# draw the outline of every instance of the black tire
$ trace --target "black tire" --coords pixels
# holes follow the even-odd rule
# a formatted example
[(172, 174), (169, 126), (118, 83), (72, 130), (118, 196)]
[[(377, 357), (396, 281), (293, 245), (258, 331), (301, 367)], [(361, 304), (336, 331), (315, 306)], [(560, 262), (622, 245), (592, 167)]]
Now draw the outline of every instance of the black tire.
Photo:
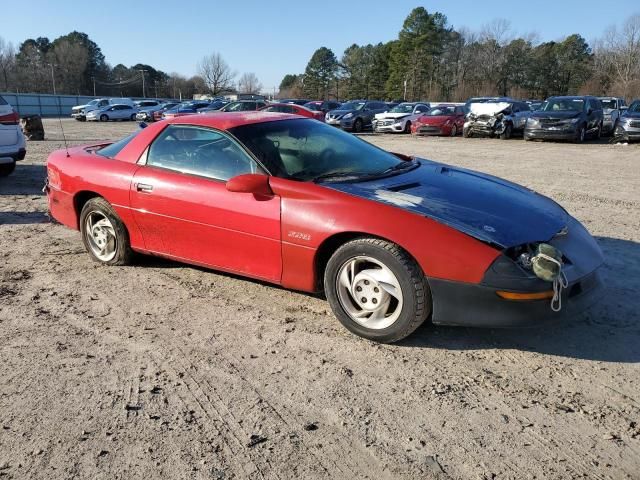
[(404, 129), (404, 133), (409, 134), (411, 133), (411, 127), (412, 125), (410, 121), (407, 121), (407, 122)]
[(109, 120), (109, 119), (108, 115), (104, 114), (102, 114), (99, 119), (100, 119), (101, 122), (105, 122)]
[(601, 122), (598, 127), (598, 128), (596, 132), (596, 137), (595, 135), (596, 140), (600, 140), (602, 136), (603, 128), (603, 123)]
[(473, 136), (469, 128), (465, 127), (463, 127), (463, 137), (466, 138), (470, 138)]
[(584, 125), (580, 125), (577, 130), (576, 132), (576, 136), (574, 140), (574, 143), (583, 143), (585, 139), (586, 133), (586, 128)]
[(132, 114), (130, 117), (131, 122), (132, 121), (136, 121), (136, 114)]
[(357, 133), (359, 133), (363, 131), (363, 123), (362, 119), (358, 118), (357, 118), (354, 123), (353, 126), (353, 131)]
[[(130, 264), (133, 257), (133, 251), (131, 250), (129, 237), (127, 229), (110, 204), (103, 197), (95, 197), (86, 202), (82, 209), (80, 217), (80, 230), (85, 248), (93, 260), (99, 263), (107, 265), (126, 265)], [(97, 212), (108, 218), (114, 228), (116, 240), (116, 254), (110, 261), (103, 261), (94, 254), (88, 243), (85, 223), (88, 215), (93, 212)]]
[[(398, 341), (406, 337), (416, 330), (428, 317), (431, 312), (431, 293), (423, 273), (413, 258), (396, 244), (378, 238), (359, 238), (346, 243), (336, 250), (327, 263), (324, 276), (324, 288), (327, 299), (336, 317), (348, 330), (357, 335), (370, 340), (383, 343), (390, 343)], [(359, 256), (367, 256), (373, 258), (382, 263), (396, 276), (402, 292), (403, 300), (403, 305), (398, 318), (388, 327), (380, 329), (367, 328), (353, 320), (343, 307), (337, 291), (338, 286), (338, 275), (342, 266), (350, 260)]]
[(504, 130), (500, 135), (500, 139), (504, 140), (508, 140), (511, 139), (512, 135), (512, 128), (513, 128), (511, 124), (507, 124)]
[(16, 162), (12, 161), (11, 163), (5, 164), (0, 164), (0, 177), (5, 177), (9, 175), (14, 171), (16, 166)]
[(452, 137), (456, 137), (458, 133), (457, 125), (453, 124), (450, 131), (450, 136)]

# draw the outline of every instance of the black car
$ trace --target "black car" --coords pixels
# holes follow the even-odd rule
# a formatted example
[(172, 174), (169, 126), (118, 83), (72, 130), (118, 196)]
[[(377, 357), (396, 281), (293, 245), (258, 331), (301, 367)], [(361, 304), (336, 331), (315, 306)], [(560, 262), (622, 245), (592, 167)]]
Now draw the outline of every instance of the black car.
[(540, 109), (532, 113), (526, 123), (524, 133), (525, 140), (543, 139), (558, 140), (571, 140), (579, 143), (584, 141), (589, 136), (593, 138), (601, 138), (604, 119), (602, 105), (596, 97), (590, 96), (558, 96), (547, 99)]
[(372, 127), (372, 122), (376, 113), (382, 113), (388, 110), (387, 104), (381, 101), (361, 100), (357, 100), (343, 103), (338, 109), (328, 112), (325, 117), (326, 124), (336, 126), (348, 131), (361, 132), (363, 129)]
[(625, 109), (617, 124), (614, 134), (614, 140), (619, 141), (627, 142), (634, 141), (640, 141), (640, 100), (634, 100), (627, 109)]
[(342, 103), (337, 101), (331, 100), (327, 100), (325, 101), (311, 101), (304, 104), (303, 106), (313, 111), (320, 111), (326, 114), (329, 111), (337, 109), (341, 106)]

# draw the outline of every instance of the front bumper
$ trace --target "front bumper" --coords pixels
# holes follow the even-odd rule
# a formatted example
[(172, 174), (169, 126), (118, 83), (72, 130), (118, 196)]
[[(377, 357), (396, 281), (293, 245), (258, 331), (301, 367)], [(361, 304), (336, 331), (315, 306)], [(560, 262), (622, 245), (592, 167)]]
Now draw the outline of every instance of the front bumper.
[(153, 121), (154, 118), (153, 115), (145, 112), (140, 112), (136, 114), (136, 120), (141, 121)]
[(420, 125), (415, 129), (414, 134), (417, 135), (431, 136), (435, 136), (450, 135), (450, 129), (446, 132), (443, 126), (424, 125)]
[(385, 120), (379, 121), (372, 121), (372, 127), (373, 131), (379, 133), (399, 133), (404, 131), (405, 127), (402, 121), (398, 123), (394, 122), (389, 122)]
[(568, 130), (567, 128), (559, 129), (550, 129), (538, 128), (534, 129), (530, 128), (525, 129), (524, 134), (525, 139), (537, 139), (560, 140), (571, 140), (575, 139), (577, 134), (574, 126), (571, 126)]
[(429, 278), (428, 282), (431, 290), (433, 301), (432, 320), (434, 324), (457, 326), (498, 328), (505, 327), (528, 327), (546, 324), (576, 315), (582, 312), (598, 300), (602, 291), (602, 281), (598, 270), (572, 282), (562, 292), (562, 309), (558, 312), (551, 311), (549, 299), (526, 301), (505, 300), (496, 294), (499, 289), (479, 284), (469, 284)]
[(483, 121), (471, 120), (464, 123), (464, 128), (474, 135), (477, 135), (491, 137), (499, 133), (500, 128), (498, 122)]

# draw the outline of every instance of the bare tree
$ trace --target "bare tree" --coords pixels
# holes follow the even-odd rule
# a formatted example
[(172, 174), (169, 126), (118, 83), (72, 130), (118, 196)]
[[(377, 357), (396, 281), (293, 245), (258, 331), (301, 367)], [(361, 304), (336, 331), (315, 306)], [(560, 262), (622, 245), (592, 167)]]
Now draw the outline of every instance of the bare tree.
[(3, 90), (8, 91), (10, 86), (9, 81), (10, 77), (13, 73), (15, 66), (15, 50), (13, 46), (10, 42), (7, 42), (0, 36), (0, 75), (4, 84)]
[(259, 94), (262, 88), (262, 85), (259, 81), (257, 77), (254, 73), (250, 72), (251, 73), (244, 73), (240, 78), (238, 84), (238, 92), (246, 94)]
[(619, 84), (621, 88), (621, 94), (626, 97), (637, 94), (640, 89), (640, 81), (638, 78), (640, 75), (640, 14), (636, 14), (627, 19), (619, 31), (614, 25), (606, 31), (602, 44), (602, 50), (599, 54), (604, 55), (604, 59), (610, 66), (615, 75), (615, 82)]
[(236, 73), (231, 70), (229, 66), (219, 53), (215, 52), (201, 59), (198, 65), (198, 72), (213, 95), (217, 95), (229, 91), (233, 89), (233, 83)]
[(79, 92), (82, 88), (84, 79), (83, 77), (89, 58), (88, 50), (82, 44), (71, 42), (65, 39), (55, 44), (47, 56), (49, 63), (54, 66), (55, 77), (60, 91), (71, 93)]

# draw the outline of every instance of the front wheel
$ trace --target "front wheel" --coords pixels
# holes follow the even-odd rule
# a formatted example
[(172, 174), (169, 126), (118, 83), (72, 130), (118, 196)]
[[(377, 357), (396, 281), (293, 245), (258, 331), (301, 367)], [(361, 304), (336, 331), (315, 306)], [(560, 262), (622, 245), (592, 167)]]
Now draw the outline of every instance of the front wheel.
[(373, 341), (389, 343), (403, 339), (410, 334), (424, 322), (431, 312), (431, 298), (430, 291), (423, 273), (415, 260), (396, 244), (376, 238), (361, 238), (346, 243), (335, 252), (327, 264), (324, 277), (324, 288), (329, 303), (338, 320), (349, 330), (355, 334)]
[(450, 131), (450, 136), (452, 137), (456, 137), (458, 133), (457, 125), (453, 124)]
[(583, 143), (585, 139), (586, 129), (584, 125), (580, 125), (577, 130), (574, 142), (577, 143)]
[(512, 136), (512, 126), (511, 124), (507, 124), (504, 130), (500, 135), (500, 139), (505, 140), (507, 140), (511, 138)]
[(354, 132), (358, 133), (362, 132), (363, 128), (363, 123), (362, 119), (358, 118), (359, 119), (356, 119), (353, 125), (353, 128)]
[(0, 164), (0, 177), (5, 177), (9, 175), (14, 171), (16, 166), (16, 162), (12, 160), (12, 162), (4, 164)]
[(100, 117), (100, 121), (103, 122), (105, 122), (109, 120), (109, 118), (106, 114), (102, 114)]
[(472, 137), (472, 133), (468, 127), (463, 127), (463, 137), (466, 138), (470, 138)]
[(404, 133), (409, 134), (411, 133), (411, 127), (412, 125), (410, 121), (407, 121), (405, 125), (404, 132)]
[(136, 114), (132, 114), (130, 117), (131, 122), (132, 121), (136, 121)]
[(108, 265), (125, 265), (130, 263), (133, 253), (130, 246), (128, 233), (125, 226), (109, 203), (101, 197), (96, 197), (88, 201), (82, 209), (80, 217), (80, 228), (84, 245), (87, 251), (94, 261)]

